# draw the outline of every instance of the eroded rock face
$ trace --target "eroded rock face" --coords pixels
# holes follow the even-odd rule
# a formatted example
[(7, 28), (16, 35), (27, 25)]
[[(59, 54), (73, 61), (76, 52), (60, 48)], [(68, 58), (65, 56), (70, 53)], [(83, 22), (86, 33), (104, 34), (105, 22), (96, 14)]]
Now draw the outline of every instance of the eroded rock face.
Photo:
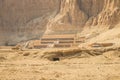
[(0, 44), (14, 44), (20, 41), (29, 40), (29, 39), (38, 38), (42, 35), (46, 28), (46, 23), (48, 22), (48, 18), (54, 16), (57, 12), (59, 9), (59, 0), (0, 0)]
[(80, 29), (79, 25), (84, 26), (88, 18), (88, 17), (81, 9), (80, 11), (78, 0), (61, 0), (61, 4), (59, 12), (54, 18), (50, 20), (47, 26), (46, 34), (53, 33), (55, 34), (60, 32), (61, 33), (67, 32), (70, 33), (73, 31), (73, 32), (78, 30), (79, 29)]
[(108, 25), (112, 26), (112, 29), (120, 20), (120, 0), (22, 0), (18, 1), (14, 0), (0, 0), (0, 44), (7, 44), (11, 43), (14, 44), (21, 41), (28, 40), (35, 38), (39, 38), (44, 32), (47, 34), (55, 34), (74, 33), (82, 31), (84, 27), (87, 27), (101, 25)]
[(46, 34), (50, 34), (53, 33), (55, 34), (59, 32), (60, 33), (65, 32), (63, 31), (70, 33), (74, 31), (77, 32), (78, 29), (80, 31), (83, 27), (87, 26), (87, 27), (91, 26), (102, 25), (111, 25), (113, 26), (117, 24), (120, 20), (120, 0), (61, 0), (61, 7), (58, 14), (55, 18), (51, 19), (49, 23), (48, 24)]
[[(101, 11), (98, 12), (96, 16), (94, 16), (90, 19), (89, 19), (88, 24), (89, 23), (88, 25), (113, 25), (117, 24), (120, 20), (120, 1), (118, 0), (103, 0), (102, 7)], [(90, 21), (91, 19), (91, 22), (89, 22)]]

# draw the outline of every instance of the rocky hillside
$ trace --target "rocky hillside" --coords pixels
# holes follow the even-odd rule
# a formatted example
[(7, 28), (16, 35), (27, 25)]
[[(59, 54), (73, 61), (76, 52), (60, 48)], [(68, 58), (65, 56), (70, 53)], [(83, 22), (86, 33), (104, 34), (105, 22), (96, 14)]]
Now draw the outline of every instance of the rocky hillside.
[(42, 35), (45, 29), (46, 24), (50, 15), (54, 15), (53, 16), (57, 13), (59, 6), (59, 0), (0, 0), (0, 44), (9, 44), (13, 43), (13, 44), (18, 42), (24, 40), (32, 39), (40, 37), (41, 33)]
[(88, 32), (88, 28), (98, 28), (98, 26), (103, 26), (102, 29), (106, 28), (107, 29), (115, 28), (113, 27), (120, 22), (120, 0), (22, 0), (18, 1), (14, 0), (0, 0), (0, 35), (1, 41), (0, 39), (0, 44), (9, 44), (13, 43), (14, 44), (18, 42), (23, 40), (27, 40), (31, 39), (38, 38), (45, 32), (47, 34), (53, 34), (70, 33), (74, 33), (79, 32), (83, 30), (87, 30)]
[(61, 31), (67, 30), (69, 34), (70, 31), (70, 33), (75, 31), (80, 30), (84, 27), (88, 27), (87, 28), (91, 26), (105, 25), (109, 25), (110, 27), (108, 28), (114, 27), (114, 25), (118, 24), (118, 23), (120, 20), (120, 0), (61, 0), (61, 6), (59, 12), (56, 17), (55, 17), (51, 20), (50, 21), (48, 24), (46, 33), (53, 33), (60, 32), (61, 34)]

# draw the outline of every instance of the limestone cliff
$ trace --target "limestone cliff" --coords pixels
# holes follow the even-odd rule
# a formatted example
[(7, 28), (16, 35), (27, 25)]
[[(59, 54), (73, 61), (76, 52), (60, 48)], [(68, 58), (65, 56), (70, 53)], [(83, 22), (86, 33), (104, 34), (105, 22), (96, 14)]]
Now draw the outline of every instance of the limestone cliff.
[(45, 28), (47, 21), (48, 23), (48, 19), (50, 15), (54, 16), (57, 12), (59, 8), (59, 0), (0, 0), (0, 44), (15, 44), (20, 41), (28, 40), (36, 38), (39, 38), (43, 33), (46, 28), (46, 26)]
[(87, 26), (87, 27), (99, 25), (108, 25), (113, 27), (115, 25), (120, 21), (120, 0), (61, 0), (61, 6), (58, 14), (53, 19), (52, 18), (48, 24), (46, 34), (48, 34), (55, 33), (55, 34), (59, 32), (60, 33), (65, 32), (69, 33), (73, 32), (77, 32), (79, 29), (79, 31), (83, 29), (83, 27)]
[(106, 25), (107, 26), (111, 26), (108, 28), (113, 28), (114, 26), (120, 22), (120, 0), (0, 0), (0, 44), (7, 44), (12, 43), (14, 44), (20, 41), (28, 40), (36, 38), (39, 38), (44, 32), (47, 34), (55, 34), (74, 33), (81, 32), (83, 29), (95, 27), (104, 25), (104, 29)]
[(68, 31), (72, 32), (70, 31), (75, 31), (81, 27), (77, 28), (79, 25), (84, 26), (86, 21), (87, 21), (88, 17), (83, 11), (79, 9), (79, 6), (77, 0), (61, 0), (61, 6), (58, 14), (52, 19), (50, 21), (47, 26), (46, 34), (47, 33), (52, 33), (52, 30), (54, 32), (55, 30), (55, 33), (60, 31), (61, 34), (61, 30), (63, 32), (65, 32), (66, 29), (66, 33)]

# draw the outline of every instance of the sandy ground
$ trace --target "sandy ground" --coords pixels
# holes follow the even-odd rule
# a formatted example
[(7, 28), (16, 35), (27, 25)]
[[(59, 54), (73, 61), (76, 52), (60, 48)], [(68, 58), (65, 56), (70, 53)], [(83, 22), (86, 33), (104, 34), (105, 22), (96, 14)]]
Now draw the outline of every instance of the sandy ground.
[(50, 61), (46, 59), (41, 59), (41, 57), (44, 53), (45, 50), (33, 50), (19, 51), (15, 51), (7, 49), (4, 49), (0, 50), (0, 80), (120, 80), (120, 52), (118, 51), (112, 51), (104, 53), (104, 55), (94, 56), (85, 57), (81, 58), (80, 57), (68, 58), (63, 60), (57, 61)]

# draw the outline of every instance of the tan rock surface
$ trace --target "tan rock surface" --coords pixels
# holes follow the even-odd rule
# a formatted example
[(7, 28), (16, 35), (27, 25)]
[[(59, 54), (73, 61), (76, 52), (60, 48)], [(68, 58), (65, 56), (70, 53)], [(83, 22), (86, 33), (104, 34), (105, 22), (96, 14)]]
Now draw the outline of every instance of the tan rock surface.
[[(59, 0), (0, 0), (0, 44), (8, 44), (6, 43), (10, 44), (13, 43), (13, 44), (20, 41), (25, 40), (27, 40), (35, 38), (39, 38), (43, 33), (46, 27), (45, 27), (49, 17), (52, 14), (54, 16), (58, 10), (59, 6)], [(2, 39), (4, 40), (1, 40)]]
[(55, 34), (74, 33), (81, 32), (83, 29), (89, 31), (89, 28), (94, 29), (92, 28), (96, 28), (95, 31), (98, 29), (98, 26), (101, 26), (103, 30), (112, 28), (117, 24), (119, 23), (120, 19), (120, 0), (29, 0), (23, 0), (19, 1), (11, 0), (0, 0), (1, 5), (0, 6), (0, 35), (1, 41), (0, 39), (0, 44), (14, 44), (21, 41), (33, 39), (38, 38), (46, 31), (46, 34), (52, 34), (57, 33)]
[(116, 25), (120, 20), (120, 1), (118, 0), (61, 0), (61, 7), (57, 16), (51, 20), (50, 21), (48, 24), (46, 33), (52, 33), (60, 31), (60, 33), (65, 30), (69, 33), (73, 32), (77, 30), (81, 31), (81, 29), (85, 26), (87, 27), (99, 25), (111, 25), (110, 29), (111, 28), (115, 26), (113, 25)]

